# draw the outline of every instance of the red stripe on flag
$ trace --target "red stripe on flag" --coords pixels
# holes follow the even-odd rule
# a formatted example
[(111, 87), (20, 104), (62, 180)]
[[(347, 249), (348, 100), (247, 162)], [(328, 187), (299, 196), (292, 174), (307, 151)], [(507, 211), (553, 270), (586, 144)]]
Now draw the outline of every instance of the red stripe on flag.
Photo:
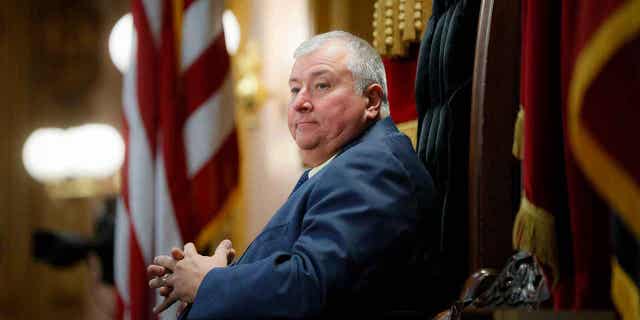
[[(224, 36), (223, 32), (220, 32), (217, 37), (211, 44), (194, 62), (182, 75), (183, 79), (184, 87), (187, 92), (185, 98), (187, 113), (191, 114), (222, 86), (229, 71), (230, 65), (230, 60), (226, 48)], [(223, 106), (226, 107), (234, 107), (232, 106)]]
[(124, 319), (124, 302), (120, 295), (119, 295), (117, 291), (114, 291), (115, 306), (114, 319)]
[(216, 153), (203, 167), (196, 175), (193, 179), (192, 183), (193, 189), (193, 204), (195, 208), (193, 223), (198, 227), (206, 226), (222, 207), (226, 199), (237, 185), (238, 181), (239, 162), (238, 155), (238, 142), (236, 130), (235, 129), (225, 138), (224, 142)]
[(188, 9), (191, 4), (195, 2), (194, 0), (184, 0), (183, 8), (185, 12)]
[[(138, 0), (132, 0), (132, 14), (137, 35), (136, 44), (136, 73), (135, 86), (137, 110), (136, 111), (140, 116), (152, 159), (155, 158), (156, 122), (156, 101), (157, 84), (155, 80), (157, 76), (157, 57), (152, 34), (142, 1)], [(145, 263), (139, 243), (133, 225), (133, 216), (131, 212), (129, 182), (128, 171), (132, 161), (139, 161), (139, 159), (130, 159), (131, 144), (129, 123), (124, 119), (123, 126), (127, 154), (122, 171), (122, 198), (128, 217), (129, 238), (127, 242), (129, 247), (129, 265), (120, 267), (128, 268), (129, 289), (127, 293), (130, 301), (123, 301), (122, 297), (118, 296), (118, 311), (116, 315), (118, 319), (128, 318), (132, 320), (145, 320), (151, 317), (151, 298), (146, 279)], [(148, 190), (153, 190), (152, 186), (147, 186)]]
[(136, 238), (133, 226), (131, 226), (130, 229), (131, 240), (129, 243), (130, 254), (129, 275), (129, 286), (130, 290), (129, 294), (130, 298), (129, 308), (131, 320), (144, 320), (151, 319), (152, 313), (150, 309), (151, 303), (151, 292), (146, 279), (146, 268), (142, 254)]
[(152, 34), (149, 28), (149, 23), (141, 0), (132, 0), (132, 14), (135, 28), (137, 35), (137, 50), (136, 55), (137, 59), (136, 82), (136, 92), (139, 111), (144, 125), (152, 156), (154, 158), (156, 147), (156, 112), (155, 108), (157, 101), (157, 83), (155, 79), (157, 78), (157, 55)]
[(162, 156), (163, 156), (169, 194), (173, 209), (184, 242), (195, 240), (194, 231), (187, 227), (189, 219), (190, 206), (189, 197), (190, 183), (187, 176), (184, 141), (182, 134), (187, 115), (185, 110), (182, 106), (181, 95), (177, 73), (177, 59), (173, 13), (170, 2), (165, 1), (162, 30), (162, 43), (160, 52), (161, 60), (159, 103), (160, 113), (159, 121), (160, 125)]

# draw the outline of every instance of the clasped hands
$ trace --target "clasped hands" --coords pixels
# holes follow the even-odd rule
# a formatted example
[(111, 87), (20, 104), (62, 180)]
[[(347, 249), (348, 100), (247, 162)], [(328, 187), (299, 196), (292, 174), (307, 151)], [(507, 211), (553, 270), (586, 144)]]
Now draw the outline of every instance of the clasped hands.
[(225, 267), (232, 261), (235, 256), (235, 251), (230, 240), (227, 239), (220, 242), (213, 255), (208, 256), (199, 255), (193, 243), (187, 243), (184, 247), (184, 251), (177, 248), (172, 249), (170, 255), (163, 255), (155, 257), (152, 264), (148, 266), (147, 271), (148, 275), (151, 279), (149, 283), (150, 288), (157, 289), (160, 295), (165, 297), (161, 303), (152, 310), (156, 313), (160, 313), (179, 300), (181, 303), (178, 309), (179, 314), (188, 303), (193, 302), (198, 289), (204, 278), (209, 271), (214, 268)]

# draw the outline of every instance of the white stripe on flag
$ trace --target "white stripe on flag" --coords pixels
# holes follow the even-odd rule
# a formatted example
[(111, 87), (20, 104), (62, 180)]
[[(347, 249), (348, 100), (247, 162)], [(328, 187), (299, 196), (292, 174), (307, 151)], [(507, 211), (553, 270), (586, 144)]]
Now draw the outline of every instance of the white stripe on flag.
[(149, 190), (154, 184), (152, 156), (143, 121), (139, 112), (136, 89), (137, 63), (135, 55), (132, 55), (130, 67), (124, 78), (123, 99), (125, 117), (129, 127), (129, 149), (127, 174), (128, 178), (129, 202), (129, 208), (132, 222), (135, 232), (135, 237), (138, 241), (144, 260), (144, 264), (150, 263), (152, 258), (153, 220), (153, 196)]
[(227, 76), (222, 86), (189, 117), (186, 122), (184, 131), (187, 166), (189, 178), (195, 176), (205, 163), (215, 154), (234, 127), (234, 106), (224, 104), (224, 95), (230, 88), (231, 82), (228, 76)]
[(130, 300), (129, 291), (129, 243), (130, 239), (129, 228), (129, 221), (125, 206), (121, 198), (118, 198), (114, 234), (115, 232), (114, 265), (114, 280), (118, 293), (123, 301), (126, 309)]
[(143, 5), (149, 28), (153, 38), (155, 47), (158, 48), (160, 47), (161, 36), (162, 18), (162, 4), (161, 0), (142, 0)]
[[(209, 47), (212, 42), (222, 30), (222, 23), (220, 19), (223, 6), (223, 1), (197, 0), (189, 6), (184, 14), (182, 29), (182, 40), (181, 71), (187, 70), (191, 65), (201, 54), (205, 50)], [(212, 16), (219, 18), (212, 21)]]
[[(156, 188), (155, 192), (156, 204), (155, 235), (155, 255), (168, 255), (173, 247), (182, 248), (182, 241), (173, 206), (169, 192), (162, 150), (158, 150), (158, 156), (156, 164)], [(159, 138), (159, 146), (162, 144)]]

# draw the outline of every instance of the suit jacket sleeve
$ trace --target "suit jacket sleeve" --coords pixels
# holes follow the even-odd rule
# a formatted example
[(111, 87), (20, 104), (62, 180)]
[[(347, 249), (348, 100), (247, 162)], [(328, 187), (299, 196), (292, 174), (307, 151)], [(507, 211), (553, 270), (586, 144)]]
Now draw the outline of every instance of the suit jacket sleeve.
[(189, 310), (188, 319), (254, 318), (271, 317), (304, 317), (317, 314), (333, 299), (353, 287), (367, 270), (389, 259), (389, 253), (397, 249), (397, 240), (401, 235), (415, 233), (416, 201), (413, 184), (406, 169), (394, 154), (380, 145), (361, 145), (346, 151), (314, 178), (319, 178), (309, 191), (307, 210), (302, 221), (301, 233), (289, 251), (277, 251), (263, 259), (252, 263), (235, 265), (225, 268), (215, 268), (208, 273), (199, 287), (194, 303)]

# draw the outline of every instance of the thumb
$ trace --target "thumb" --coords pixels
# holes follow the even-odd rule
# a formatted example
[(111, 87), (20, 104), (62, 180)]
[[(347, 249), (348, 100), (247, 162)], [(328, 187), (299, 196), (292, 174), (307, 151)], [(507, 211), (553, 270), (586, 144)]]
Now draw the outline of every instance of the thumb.
[(176, 260), (182, 260), (184, 257), (184, 253), (181, 249), (173, 247), (171, 251), (171, 256)]
[(226, 255), (226, 253), (230, 250), (232, 250), (232, 242), (228, 239), (224, 239), (226, 240), (222, 240), (217, 247), (214, 254), (221, 254)]
[(191, 256), (198, 255), (198, 253), (196, 249), (194, 244), (191, 241), (184, 246), (184, 255), (187, 256)]

